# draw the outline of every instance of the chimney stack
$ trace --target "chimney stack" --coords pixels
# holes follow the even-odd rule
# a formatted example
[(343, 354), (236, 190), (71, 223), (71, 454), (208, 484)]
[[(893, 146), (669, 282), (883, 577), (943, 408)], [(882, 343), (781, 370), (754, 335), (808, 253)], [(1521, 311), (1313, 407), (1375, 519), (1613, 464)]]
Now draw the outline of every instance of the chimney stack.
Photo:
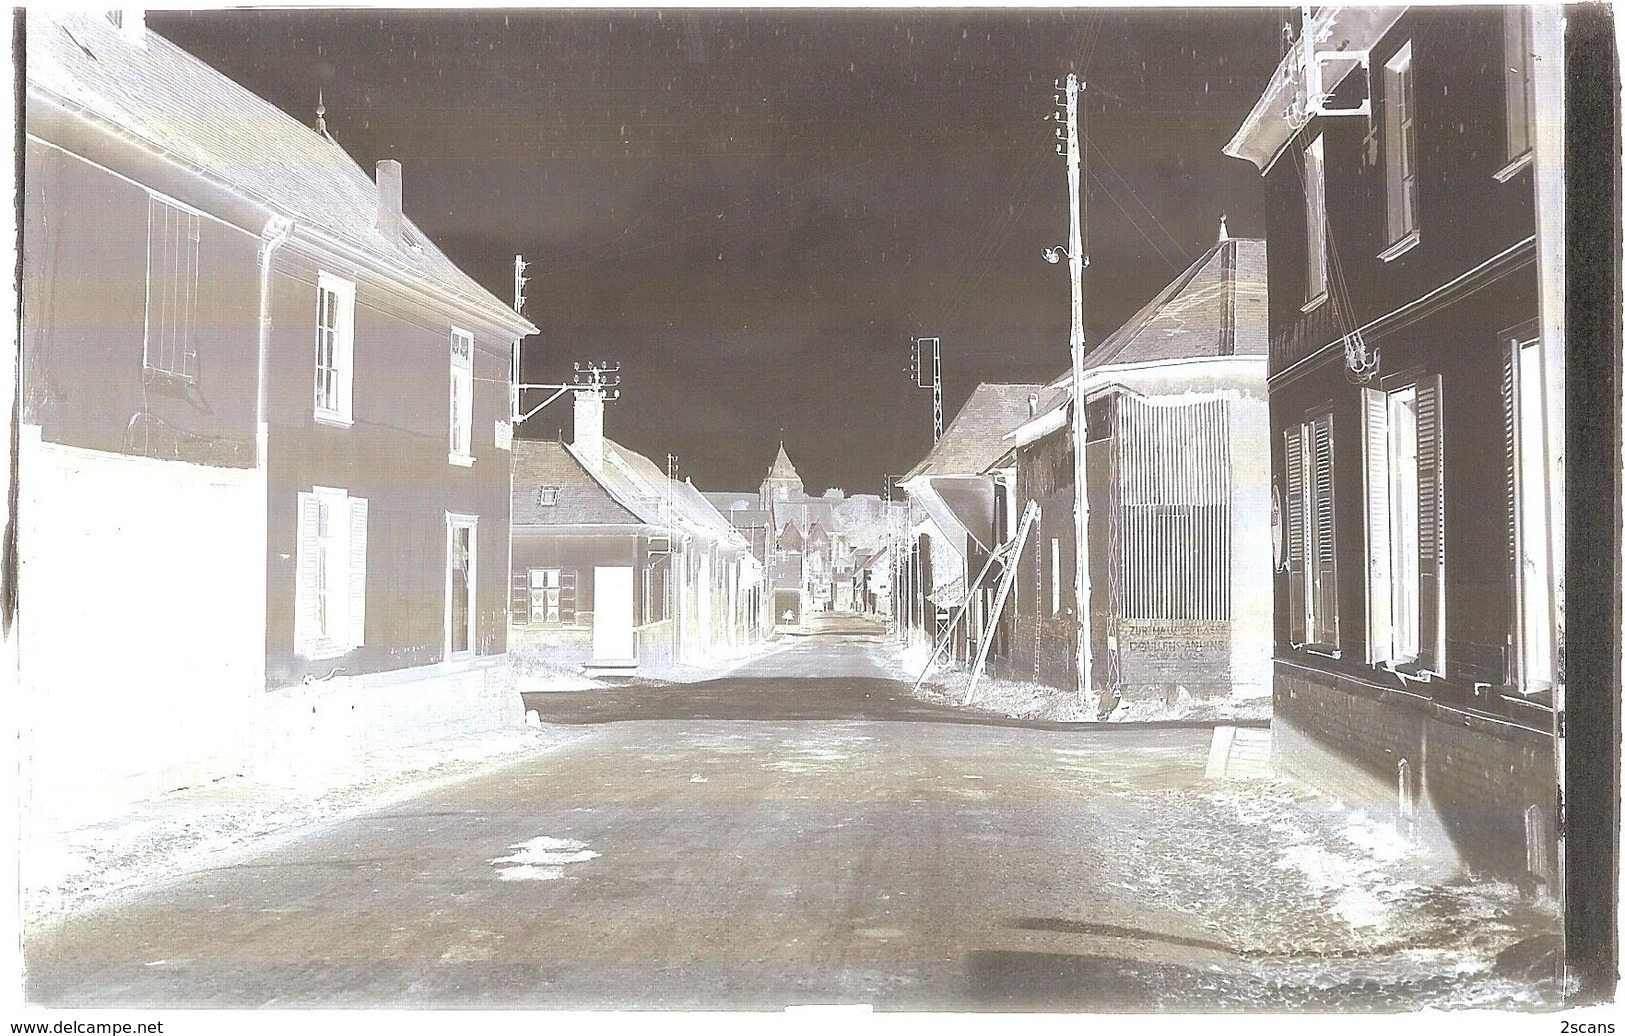
[(574, 391), (574, 435), (572, 444), (584, 464), (595, 474), (601, 473), (604, 456), (603, 420), (605, 396), (602, 390), (597, 388), (585, 388)]
[(393, 244), (400, 244), (402, 227), (402, 174), (400, 162), (391, 159), (377, 161), (376, 170), (377, 204), (377, 228), (387, 241)]

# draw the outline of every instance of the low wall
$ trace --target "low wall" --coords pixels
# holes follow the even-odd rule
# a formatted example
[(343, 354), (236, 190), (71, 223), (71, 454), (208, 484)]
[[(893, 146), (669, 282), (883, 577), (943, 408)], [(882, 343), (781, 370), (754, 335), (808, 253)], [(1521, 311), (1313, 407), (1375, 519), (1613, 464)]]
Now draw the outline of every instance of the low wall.
[(265, 482), (261, 472), (113, 454), (40, 442), (37, 427), (23, 426), (19, 458), (18, 543), (18, 658), (25, 807), (45, 818), (110, 802), (129, 801), (243, 772), (250, 761), (254, 710), (264, 682)]
[(1443, 706), (1418, 695), (1375, 686), (1277, 661), (1274, 704), (1274, 760), (1276, 767), (1413, 835), (1455, 868), (1530, 885), (1548, 893), (1556, 871), (1554, 741), (1549, 733)]
[(425, 744), (441, 739), (517, 727), (524, 722), (523, 708), (508, 657), (504, 655), (350, 678), (338, 678), (264, 693), (260, 701), (255, 774), (270, 779), (307, 776), (362, 759), (373, 753)]

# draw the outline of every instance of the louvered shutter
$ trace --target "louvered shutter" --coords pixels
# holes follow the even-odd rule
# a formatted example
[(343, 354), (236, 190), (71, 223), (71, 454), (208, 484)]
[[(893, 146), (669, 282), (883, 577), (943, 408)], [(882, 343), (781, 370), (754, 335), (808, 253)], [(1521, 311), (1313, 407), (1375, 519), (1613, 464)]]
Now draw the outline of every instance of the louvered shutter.
[(365, 624), (367, 581), (368, 500), (351, 497), (349, 501), (350, 534), (349, 538), (348, 605), (348, 646), (352, 648), (365, 644)]
[(1443, 428), (1440, 378), (1436, 375), (1419, 381), (1417, 385), (1417, 466), (1419, 545), (1419, 598), (1420, 628), (1418, 668), (1443, 676), (1445, 663), (1444, 638), (1444, 543)]
[(1364, 420), (1367, 581), (1367, 614), (1366, 661), (1373, 665), (1392, 661), (1393, 623), (1392, 550), (1390, 532), (1388, 429), (1388, 398), (1385, 392), (1365, 388), (1361, 391)]
[(511, 574), (510, 581), (510, 613), (512, 625), (528, 625), (530, 620), (530, 595), (528, 573), (522, 570)]
[(1312, 523), (1314, 605), (1313, 610), (1313, 643), (1336, 648), (1338, 642), (1338, 603), (1336, 577), (1332, 469), (1332, 415), (1326, 414), (1314, 420), (1312, 427), (1313, 510), (1310, 516)]
[(296, 653), (307, 654), (312, 650), (316, 629), (318, 546), (320, 514), (320, 502), (314, 493), (298, 493), (295, 564), (294, 648)]
[(574, 625), (576, 621), (577, 593), (577, 584), (578, 576), (577, 569), (562, 569), (560, 574), (559, 607), (559, 619), (562, 624), (569, 625)]
[(1286, 430), (1287, 511), (1286, 520), (1288, 590), (1290, 619), (1289, 640), (1294, 646), (1306, 643), (1305, 573), (1306, 569), (1305, 538), (1304, 462), (1302, 426), (1293, 426)]
[(1505, 439), (1505, 500), (1507, 559), (1507, 651), (1505, 657), (1504, 682), (1509, 685), (1518, 684), (1521, 596), (1521, 566), (1518, 547), (1517, 490), (1516, 366), (1517, 346), (1515, 339), (1504, 342), (1501, 384)]

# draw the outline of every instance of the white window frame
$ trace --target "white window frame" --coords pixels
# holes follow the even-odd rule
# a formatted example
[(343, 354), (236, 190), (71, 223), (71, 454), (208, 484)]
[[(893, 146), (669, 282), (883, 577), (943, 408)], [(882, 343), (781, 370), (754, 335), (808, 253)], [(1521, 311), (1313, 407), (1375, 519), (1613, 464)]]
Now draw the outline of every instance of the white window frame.
[(368, 500), (349, 496), (343, 488), (315, 486), (310, 493), (297, 493), (296, 529), (294, 646), (296, 655), (316, 659), (337, 657), (364, 645), (367, 578)]
[[(447, 659), (470, 657), (477, 653), (478, 551), (478, 516), (446, 512), (446, 533), (444, 595), (444, 618), (443, 657)], [(468, 648), (453, 651), (453, 589), (455, 533), (460, 529), (468, 529), (468, 597), (466, 637)]]
[(1319, 135), (1305, 147), (1304, 174), (1306, 230), (1306, 259), (1307, 265), (1306, 300), (1302, 308), (1307, 311), (1321, 304), (1328, 296), (1329, 232), (1327, 221), (1324, 148), (1324, 135)]
[(1532, 43), (1533, 13), (1528, 6), (1514, 5), (1504, 8), (1504, 50), (1507, 147), (1506, 156), (1508, 164), (1495, 175), (1498, 180), (1504, 181), (1531, 162), (1534, 138), (1534, 59)]
[(1365, 528), (1367, 563), (1366, 659), (1369, 664), (1434, 676), (1444, 676), (1445, 589), (1444, 585), (1442, 392), (1440, 378), (1434, 375), (1396, 381), (1384, 387), (1361, 389), (1365, 461)]
[[(344, 427), (352, 425), (352, 396), (353, 392), (355, 283), (325, 272), (319, 272), (317, 286), (316, 347), (314, 361), (314, 419), (320, 423)], [(331, 295), (335, 300), (333, 326), (328, 326), (326, 300)]]
[(149, 193), (147, 267), (143, 353), (143, 369), (195, 384), (197, 377), (197, 316), (202, 216), (195, 210)]
[[(530, 607), (529, 622), (533, 625), (560, 625), (562, 620), (562, 567), (532, 568), (528, 570), (528, 580), (530, 595)], [(538, 603), (542, 609), (538, 615)]]
[(1407, 41), (1384, 65), (1383, 149), (1384, 161), (1386, 247), (1378, 256), (1384, 261), (1391, 261), (1420, 242), (1419, 191), (1414, 73), (1411, 42)]
[(1504, 334), (1503, 398), (1508, 429), (1510, 566), (1513, 577), (1514, 613), (1510, 637), (1513, 656), (1509, 677), (1516, 691), (1527, 694), (1551, 690), (1555, 681), (1557, 645), (1561, 642), (1563, 618), (1557, 565), (1551, 553), (1554, 541), (1552, 523), (1546, 432), (1548, 414), (1539, 326), (1532, 323)]
[(448, 461), (454, 465), (471, 466), (474, 462), (471, 450), (474, 413), (474, 361), (475, 339), (473, 333), (453, 326), (451, 330), (449, 342), (450, 363), (449, 372), (449, 440)]

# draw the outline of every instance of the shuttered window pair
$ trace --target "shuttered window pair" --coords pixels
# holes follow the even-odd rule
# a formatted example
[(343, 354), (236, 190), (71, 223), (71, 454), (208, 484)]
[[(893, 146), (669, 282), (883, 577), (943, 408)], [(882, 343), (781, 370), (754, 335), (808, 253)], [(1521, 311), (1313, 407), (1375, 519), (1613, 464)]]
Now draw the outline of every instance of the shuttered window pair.
[(1442, 676), (1445, 668), (1444, 611), (1444, 570), (1445, 566), (1441, 381), (1436, 374), (1405, 384), (1362, 390), (1365, 467), (1367, 606), (1366, 660), (1369, 664), (1402, 667)]
[(365, 636), (368, 500), (347, 495), (344, 490), (318, 487), (312, 492), (298, 494), (298, 521), (296, 537), (295, 653), (317, 658), (338, 656), (364, 644)]
[(148, 257), (144, 368), (190, 381), (197, 378), (199, 256), (202, 218), (194, 211), (149, 196)]
[(513, 601), (513, 613), (516, 624), (547, 625), (574, 625), (576, 621), (578, 571), (573, 568), (534, 568), (515, 578)]
[(1330, 653), (1339, 651), (1339, 626), (1335, 531), (1333, 517), (1333, 420), (1329, 412), (1286, 430), (1287, 513), (1286, 517), (1287, 563), (1289, 594), (1289, 633), (1292, 646)]

